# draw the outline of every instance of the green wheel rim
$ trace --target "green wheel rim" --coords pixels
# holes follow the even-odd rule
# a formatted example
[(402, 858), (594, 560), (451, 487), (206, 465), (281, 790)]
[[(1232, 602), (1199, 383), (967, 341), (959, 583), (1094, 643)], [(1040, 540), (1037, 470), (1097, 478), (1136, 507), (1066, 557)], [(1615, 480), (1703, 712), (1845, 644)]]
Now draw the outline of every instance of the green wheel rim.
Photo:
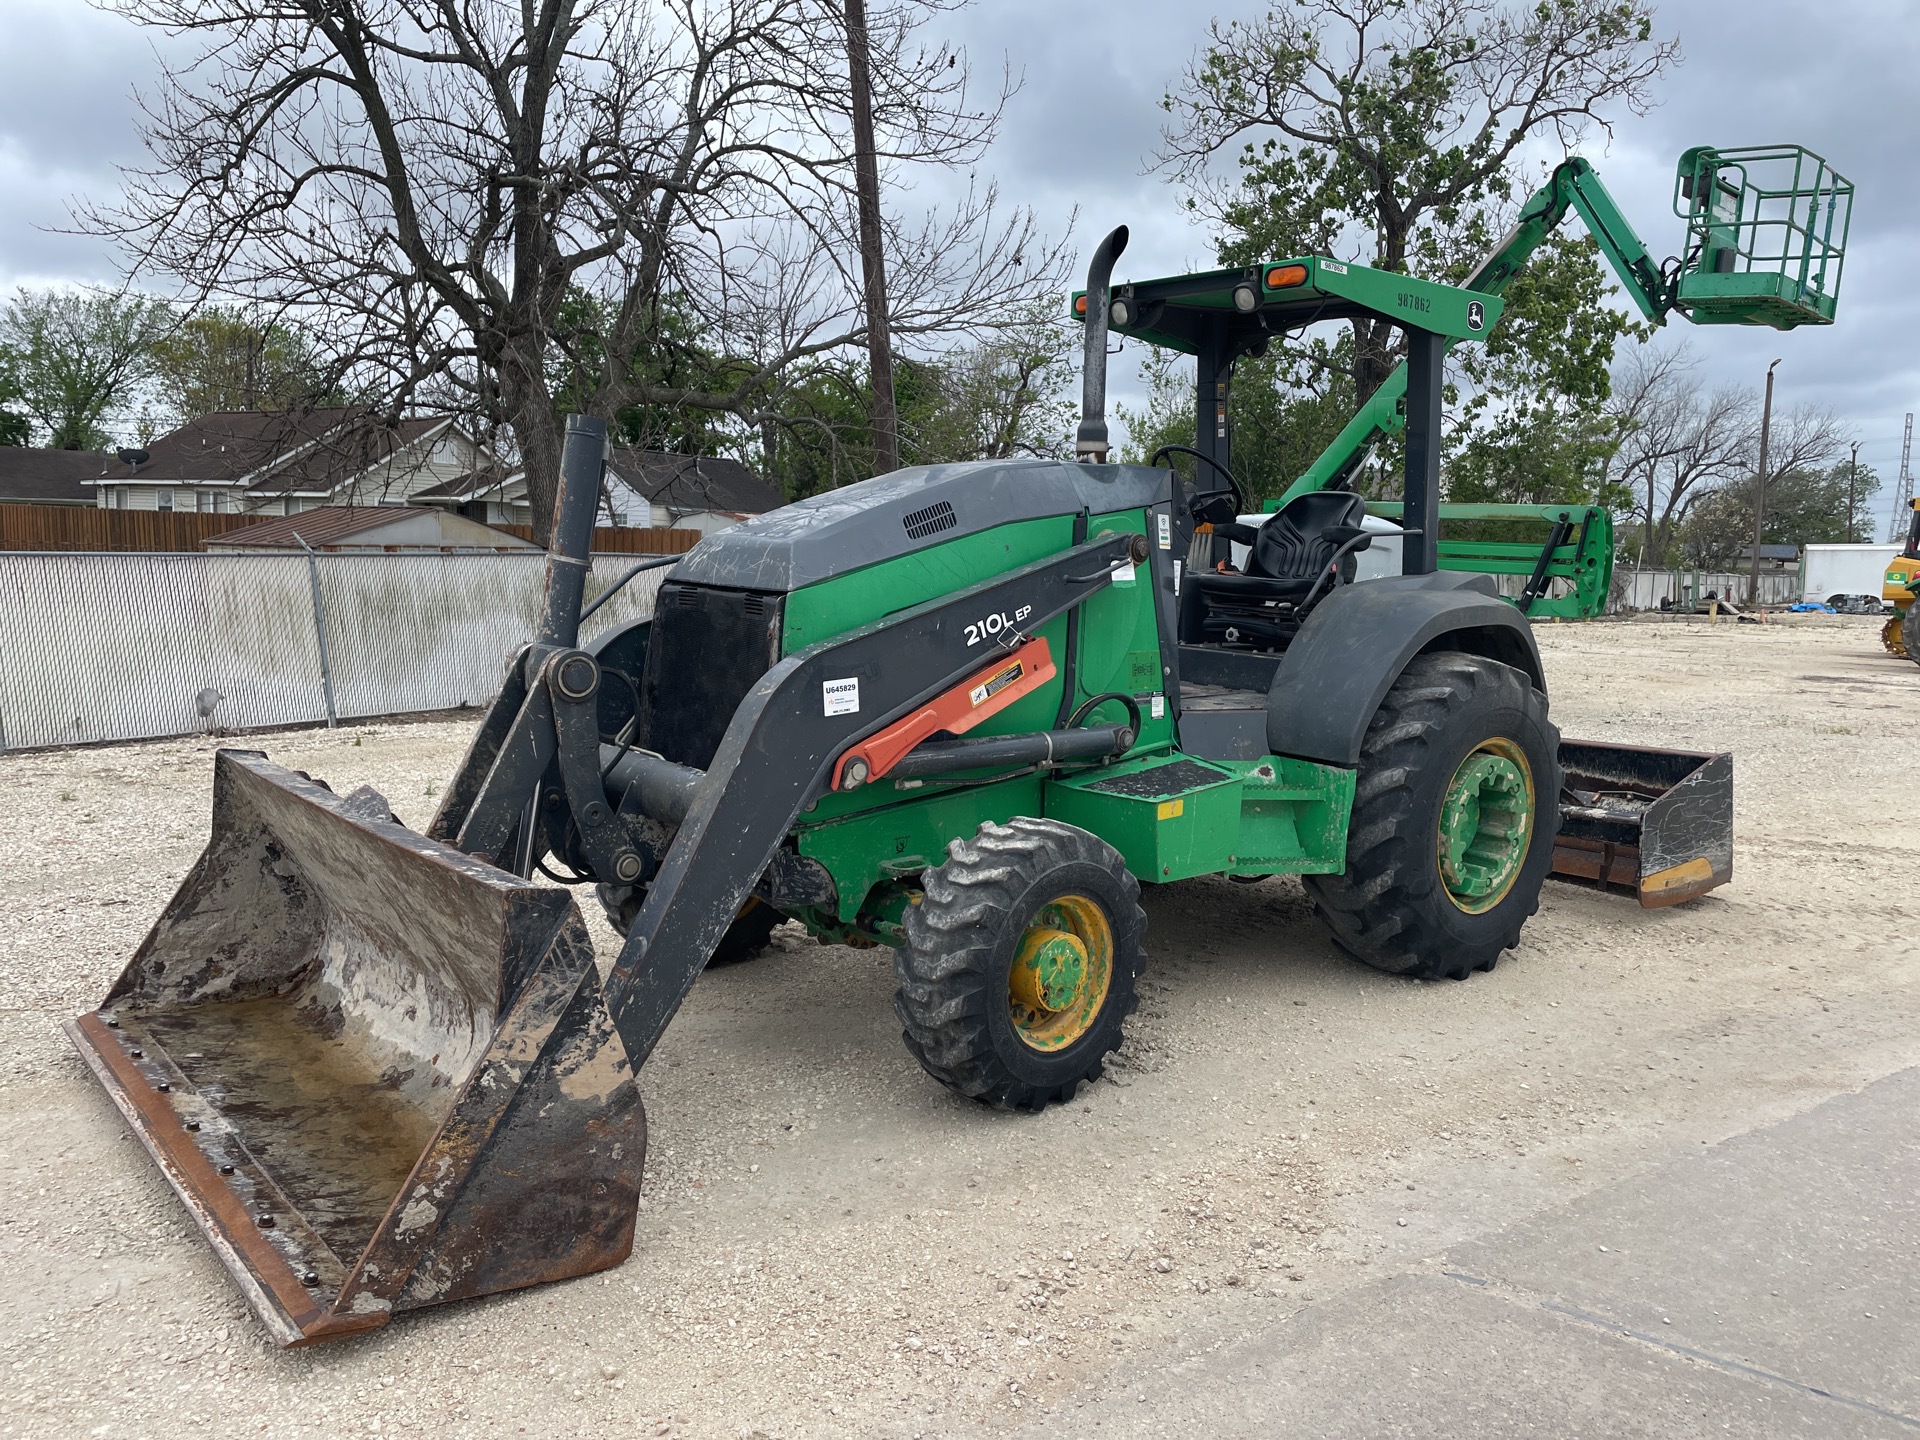
[(1509, 740), (1497, 738), (1484, 741), (1465, 757), (1450, 780), (1441, 804), (1438, 839), (1438, 864), (1443, 887), (1454, 906), (1467, 913), (1481, 913), (1499, 904), (1510, 893), (1523, 868), (1533, 834), (1536, 797), (1530, 767), (1520, 746)]

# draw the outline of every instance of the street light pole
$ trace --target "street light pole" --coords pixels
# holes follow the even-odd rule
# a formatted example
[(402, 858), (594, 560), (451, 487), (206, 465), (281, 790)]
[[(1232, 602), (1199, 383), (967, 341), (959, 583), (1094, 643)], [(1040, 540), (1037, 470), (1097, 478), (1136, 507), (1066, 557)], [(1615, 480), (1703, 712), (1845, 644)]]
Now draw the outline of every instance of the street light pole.
[(1777, 357), (1768, 367), (1763, 405), (1763, 415), (1756, 483), (1754, 539), (1752, 549), (1748, 595), (1749, 606), (1757, 605), (1760, 555), (1764, 525), (1768, 453), (1771, 411), (1774, 385), (1774, 369), (1782, 361)]
[(1851, 452), (1849, 470), (1849, 487), (1847, 517), (1847, 544), (1855, 543), (1857, 456), (1861, 441), (1851, 442)]

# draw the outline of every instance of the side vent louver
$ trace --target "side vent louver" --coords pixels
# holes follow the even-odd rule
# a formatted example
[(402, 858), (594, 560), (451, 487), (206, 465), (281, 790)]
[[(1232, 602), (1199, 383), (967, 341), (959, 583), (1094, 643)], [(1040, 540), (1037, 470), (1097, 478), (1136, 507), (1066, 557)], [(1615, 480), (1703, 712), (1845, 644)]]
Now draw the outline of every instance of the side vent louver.
[(958, 521), (951, 503), (941, 501), (904, 516), (902, 522), (908, 537), (915, 540), (956, 527)]
[(749, 616), (762, 617), (766, 614), (767, 602), (763, 596), (751, 595), (745, 598), (743, 602), (743, 612)]

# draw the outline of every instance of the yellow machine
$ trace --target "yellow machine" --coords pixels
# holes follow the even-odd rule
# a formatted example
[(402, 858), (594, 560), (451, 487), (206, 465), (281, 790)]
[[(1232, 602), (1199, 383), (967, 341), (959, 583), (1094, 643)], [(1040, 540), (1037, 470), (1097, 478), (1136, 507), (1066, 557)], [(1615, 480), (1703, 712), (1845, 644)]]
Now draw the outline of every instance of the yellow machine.
[(1920, 499), (1914, 499), (1906, 541), (1901, 552), (1889, 565), (1883, 579), (1882, 600), (1896, 608), (1883, 628), (1882, 637), (1886, 649), (1895, 656), (1920, 662), (1920, 595)]

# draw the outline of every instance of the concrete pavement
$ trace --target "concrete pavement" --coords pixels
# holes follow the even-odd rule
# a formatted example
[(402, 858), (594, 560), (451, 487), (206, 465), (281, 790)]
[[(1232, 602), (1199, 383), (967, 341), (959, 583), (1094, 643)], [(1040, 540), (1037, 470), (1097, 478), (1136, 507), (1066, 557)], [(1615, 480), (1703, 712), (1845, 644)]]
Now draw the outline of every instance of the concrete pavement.
[(1920, 1069), (1908, 1069), (1774, 1126), (1749, 1132), (1536, 1218), (1257, 1329), (1184, 1336), (1175, 1353), (1135, 1366), (1126, 1389), (1068, 1399), (1034, 1433), (1354, 1437), (1773, 1437), (1915, 1437), (1920, 1426)]

